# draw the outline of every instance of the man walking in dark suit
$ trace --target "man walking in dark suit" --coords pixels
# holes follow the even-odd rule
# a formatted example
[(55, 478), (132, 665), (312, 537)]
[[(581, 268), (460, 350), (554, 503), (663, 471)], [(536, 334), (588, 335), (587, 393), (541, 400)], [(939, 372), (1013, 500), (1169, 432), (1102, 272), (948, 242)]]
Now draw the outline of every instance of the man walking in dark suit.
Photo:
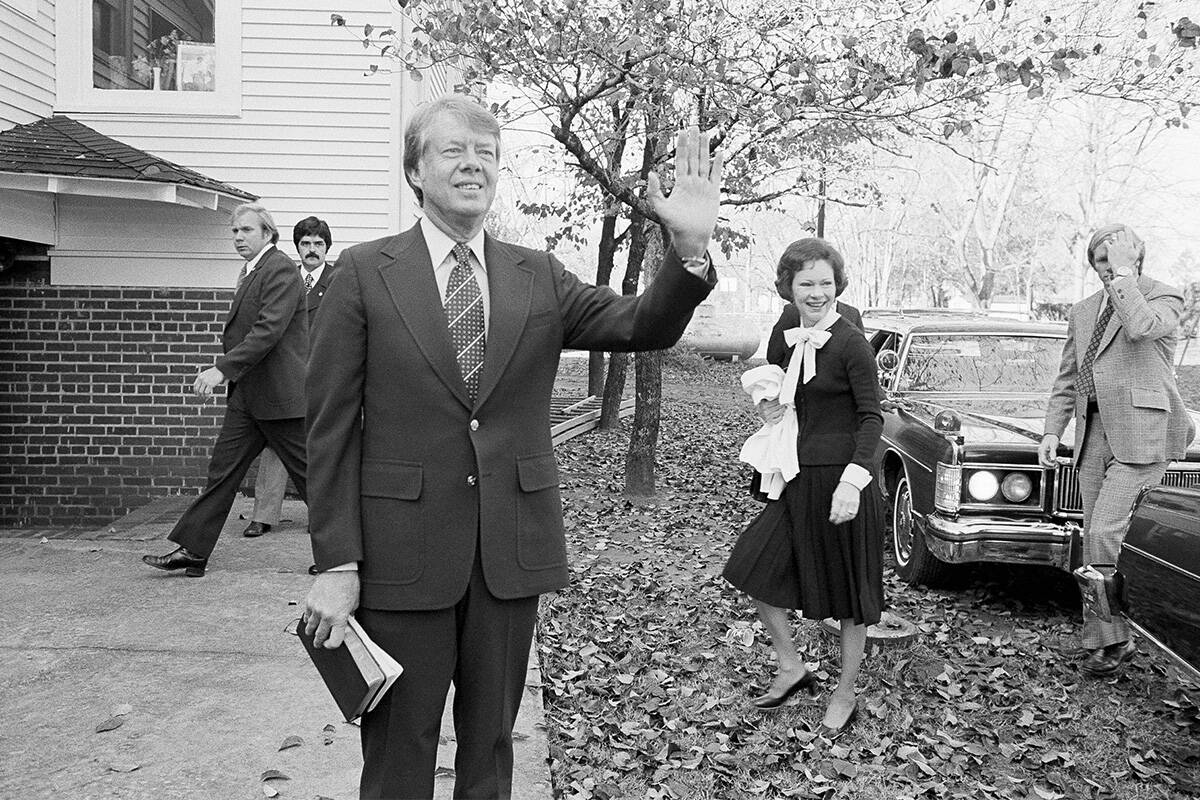
[[(305, 290), (309, 338), (312, 338), (320, 303), (334, 276), (335, 265), (326, 263), (327, 250), (332, 246), (331, 232), (327, 223), (315, 216), (309, 216), (298, 222), (293, 228), (293, 241), (300, 259), (300, 272)], [(271, 448), (267, 447), (262, 452), (255, 481), (254, 503), (250, 522), (242, 533), (247, 537), (256, 537), (270, 531), (278, 522), (286, 489), (287, 473), (283, 463)]]
[(279, 233), (269, 212), (259, 204), (245, 204), (235, 209), (232, 220), (235, 249), (245, 261), (222, 335), (223, 356), (198, 374), (192, 387), (197, 396), (205, 400), (222, 384), (228, 383), (226, 413), (209, 462), (207, 487), (178, 521), (168, 538), (180, 546), (164, 556), (143, 555), (145, 564), (167, 571), (183, 569), (188, 577), (202, 577), (243, 478), (254, 459), (267, 444), (279, 455), (301, 497), (307, 498), (305, 446), (304, 381), (308, 342), (303, 283), (293, 262), (275, 247)]
[(568, 578), (558, 472), (550, 438), (550, 400), (561, 349), (652, 350), (673, 345), (715, 280), (706, 252), (718, 209), (721, 156), (709, 157), (708, 137), (693, 129), (678, 136), (674, 190), (665, 198), (654, 173), (648, 177), (647, 198), (669, 235), (668, 251), (653, 281), (639, 298), (582, 283), (549, 254), (497, 241), (482, 230), (499, 176), (500, 132), (494, 117), (468, 98), (450, 95), (418, 109), (405, 132), (404, 169), (425, 213), (418, 225), (400, 235), (349, 248), (339, 257), (339, 275), (326, 297), (309, 371), (309, 447), (314, 503), (310, 529), (318, 575), (307, 600), (306, 625), (317, 643), (337, 647), (351, 611), (371, 637), (403, 665), (404, 673), (381, 704), (361, 721), (364, 764), (359, 796), (367, 798), (432, 798), (441, 714), (451, 682), (455, 683), (456, 798), (499, 798), (511, 795), (512, 730), (522, 694), (539, 593), (563, 588)]
[[(1145, 246), (1130, 228), (1117, 224), (1097, 229), (1086, 250), (1089, 263), (1099, 276), (1104, 288), (1074, 305), (1070, 310), (1060, 372), (1051, 391), (1039, 453), (1040, 464), (1050, 469), (1056, 467), (1058, 443), (1069, 423), (1074, 420), (1074, 454), (1083, 505), (1083, 564), (1115, 565), (1128, 525), (1132, 503), (1143, 486), (1160, 483), (1170, 460), (1183, 458), (1195, 431), (1177, 388), (1173, 370), (1177, 331), (1184, 301), (1178, 290), (1142, 274)], [(1128, 625), (1119, 617), (1104, 623), (1085, 606), (1082, 645), (1089, 653), (1080, 667), (1086, 676), (1103, 677), (1114, 674), (1136, 651)]]

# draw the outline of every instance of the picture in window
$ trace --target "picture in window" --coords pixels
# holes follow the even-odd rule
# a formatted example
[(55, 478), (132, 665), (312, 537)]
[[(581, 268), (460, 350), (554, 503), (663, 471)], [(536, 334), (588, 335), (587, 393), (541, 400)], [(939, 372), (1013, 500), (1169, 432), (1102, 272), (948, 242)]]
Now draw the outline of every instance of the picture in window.
[(176, 87), (182, 91), (200, 91), (211, 92), (215, 90), (215, 48), (214, 44), (180, 41), (177, 46), (176, 77)]

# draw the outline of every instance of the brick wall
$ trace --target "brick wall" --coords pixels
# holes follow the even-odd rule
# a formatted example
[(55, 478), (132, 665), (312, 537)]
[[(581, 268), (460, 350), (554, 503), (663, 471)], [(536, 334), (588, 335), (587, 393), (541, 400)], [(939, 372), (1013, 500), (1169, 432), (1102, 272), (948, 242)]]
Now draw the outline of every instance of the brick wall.
[(36, 260), (0, 275), (0, 526), (101, 525), (163, 494), (194, 493), (203, 486), (207, 460), (223, 414), (223, 400), (201, 404), (189, 391), (198, 366), (212, 364), (219, 351), (219, 334), (232, 297), (232, 290), (48, 287), (43, 267)]

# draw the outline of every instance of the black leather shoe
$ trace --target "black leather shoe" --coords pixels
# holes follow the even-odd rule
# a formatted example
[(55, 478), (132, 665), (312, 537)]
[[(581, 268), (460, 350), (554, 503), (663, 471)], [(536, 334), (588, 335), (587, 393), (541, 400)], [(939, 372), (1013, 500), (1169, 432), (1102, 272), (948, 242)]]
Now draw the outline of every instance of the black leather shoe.
[(818, 730), (819, 735), (832, 742), (841, 738), (852, 726), (857, 717), (858, 707), (857, 702), (854, 707), (843, 724), (836, 728), (821, 724)]
[(1094, 677), (1106, 677), (1115, 674), (1123, 664), (1129, 660), (1136, 653), (1136, 645), (1130, 640), (1123, 642), (1115, 643), (1106, 647), (1093, 650), (1084, 661), (1080, 668), (1085, 674)]
[(260, 536), (272, 529), (272, 525), (256, 521), (252, 521), (243, 531), (243, 536), (251, 538)]
[(765, 710), (773, 709), (782, 705), (801, 689), (807, 689), (811, 697), (817, 693), (817, 680), (815, 674), (811, 671), (807, 671), (804, 676), (799, 679), (780, 694), (767, 693), (754, 698), (750, 701), (758, 708)]
[(202, 577), (205, 573), (208, 558), (195, 555), (183, 547), (179, 548), (163, 556), (144, 555), (142, 559), (145, 564), (161, 570), (169, 571), (184, 569), (186, 577)]

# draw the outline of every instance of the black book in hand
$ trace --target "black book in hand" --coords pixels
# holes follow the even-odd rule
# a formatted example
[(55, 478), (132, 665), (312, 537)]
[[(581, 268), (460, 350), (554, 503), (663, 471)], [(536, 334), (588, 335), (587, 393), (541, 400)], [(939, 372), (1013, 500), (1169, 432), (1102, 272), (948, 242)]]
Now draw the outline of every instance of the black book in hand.
[(353, 721), (369, 710), (373, 710), (403, 671), (402, 666), (369, 638), (355, 619), (350, 616), (342, 645), (334, 649), (314, 646), (313, 637), (307, 634), (302, 621), (296, 632), (347, 722)]

